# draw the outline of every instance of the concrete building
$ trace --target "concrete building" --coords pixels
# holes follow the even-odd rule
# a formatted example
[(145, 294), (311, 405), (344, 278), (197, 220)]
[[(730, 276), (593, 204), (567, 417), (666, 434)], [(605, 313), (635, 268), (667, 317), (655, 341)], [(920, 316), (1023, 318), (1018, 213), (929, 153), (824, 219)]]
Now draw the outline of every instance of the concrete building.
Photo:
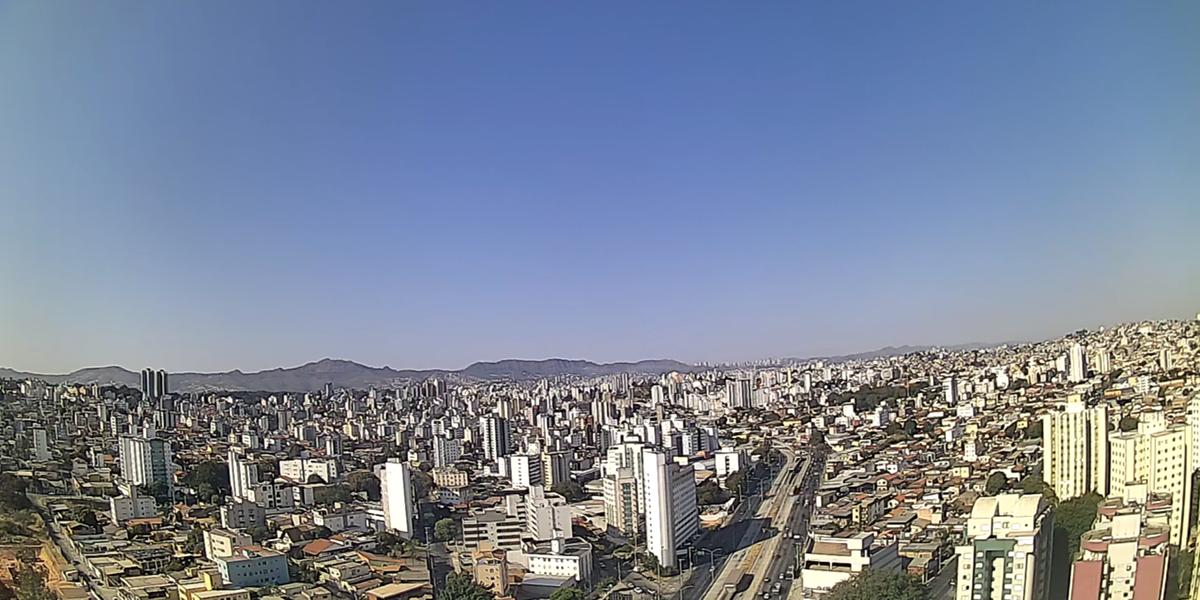
[(1109, 424), (1107, 405), (1101, 404), (1089, 409), (1080, 395), (1072, 395), (1061, 410), (1042, 416), (1043, 477), (1060, 499), (1070, 499), (1092, 492), (1105, 496), (1109, 493)]
[(1098, 506), (1096, 527), (1084, 534), (1080, 541), (1081, 558), (1073, 563), (1070, 596), (1071, 600), (1164, 600), (1167, 589), (1167, 570), (1170, 552), (1169, 542), (1171, 507), (1170, 497), (1149, 494), (1144, 484), (1128, 486), (1122, 497), (1109, 498)]
[(565, 450), (544, 452), (542, 456), (543, 462), (543, 484), (548, 488), (553, 488), (571, 481), (570, 465), (572, 452)]
[(1079, 383), (1087, 380), (1088, 372), (1085, 347), (1079, 343), (1074, 343), (1071, 347), (1068, 356), (1068, 381), (1072, 383)]
[(172, 495), (174, 489), (172, 455), (169, 441), (153, 436), (152, 432), (148, 432), (149, 435), (121, 437), (119, 441), (119, 458), (124, 479), (136, 485), (151, 487), (159, 487), (167, 492), (168, 496)]
[(266, 512), (264, 508), (253, 502), (246, 500), (233, 499), (220, 508), (220, 518), (223, 528), (246, 529), (265, 526), (266, 520)]
[(591, 584), (593, 561), (591, 544), (582, 538), (570, 537), (568, 538), (558, 538), (534, 544), (526, 552), (529, 572), (538, 575), (572, 578), (579, 587), (587, 589)]
[(460, 457), (462, 453), (462, 449), (461, 440), (445, 435), (437, 435), (433, 437), (432, 446), (432, 461), (435, 468), (439, 468), (452, 466)]
[(753, 407), (753, 395), (752, 380), (745, 378), (739, 378), (726, 381), (725, 393), (728, 408), (733, 409), (746, 409)]
[(572, 533), (572, 517), (570, 507), (562, 496), (556, 493), (546, 493), (544, 486), (531, 486), (527, 495), (525, 512), (526, 516), (527, 530), (534, 540), (545, 540), (570, 537)]
[(513, 486), (517, 488), (528, 489), (534, 486), (539, 486), (543, 484), (542, 460), (539, 454), (515, 454), (508, 457), (509, 465), (509, 478)]
[(258, 464), (249, 461), (243, 448), (233, 446), (229, 449), (227, 460), (230, 480), (231, 496), (236, 499), (246, 499), (251, 486), (259, 483)]
[(1110, 434), (1110, 479), (1113, 486), (1144, 483), (1150, 493), (1170, 494), (1172, 507), (1171, 524), (1171, 543), (1181, 548), (1188, 542), (1191, 498), (1192, 450), (1193, 430), (1185, 424), (1169, 424), (1162, 411), (1140, 413), (1137, 431)]
[(232, 556), (236, 548), (252, 544), (254, 542), (249, 535), (239, 531), (221, 528), (214, 528), (203, 531), (205, 555), (210, 560), (220, 557)]
[(214, 558), (225, 584), (240, 587), (255, 587), (283, 585), (290, 582), (287, 558), (284, 554), (257, 546), (244, 546), (236, 549), (232, 555)]
[(805, 597), (824, 593), (836, 585), (853, 577), (867, 569), (890, 571), (899, 571), (902, 565), (897, 543), (877, 544), (875, 534), (866, 532), (858, 532), (836, 535), (813, 535), (804, 549), (801, 581)]
[(957, 548), (958, 562), (955, 600), (1049, 600), (1049, 581), (1053, 528), (1053, 510), (1040, 494), (1002, 494), (976, 500), (967, 523), (966, 544)]
[(645, 448), (643, 452), (643, 470), (644, 478), (646, 549), (657, 558), (663, 567), (676, 567), (679, 553), (699, 534), (699, 517), (693, 468), (677, 465), (665, 451), (654, 448)]
[(325, 483), (333, 483), (339, 478), (339, 469), (336, 459), (328, 458), (298, 458), (280, 461), (279, 466), (279, 476), (298, 483), (308, 483), (310, 478), (314, 476), (318, 477)]
[(497, 415), (489, 415), (482, 418), (480, 424), (481, 444), (485, 458), (493, 463), (498, 459), (509, 454), (511, 447), (511, 427), (508, 419)]
[(522, 549), (522, 537), (528, 526), (524, 516), (503, 507), (474, 511), (464, 518), (462, 524), (463, 543), (469, 550), (477, 550), (483, 547), (517, 551)]
[(47, 432), (45, 428), (39, 425), (32, 428), (32, 449), (34, 461), (45, 462), (51, 460), (51, 453), (49, 447), (49, 440)]
[(403, 537), (410, 538), (413, 532), (414, 511), (413, 507), (415, 499), (408, 465), (397, 458), (393, 458), (383, 465), (380, 471), (381, 497), (385, 518), (385, 524), (388, 529), (396, 532)]
[(748, 457), (744, 451), (734, 448), (722, 448), (715, 453), (715, 472), (722, 487), (726, 478), (733, 473), (745, 468), (749, 462)]
[(640, 539), (642, 526), (642, 515), (640, 498), (641, 480), (635, 476), (631, 468), (623, 468), (602, 479), (605, 517), (609, 532), (631, 540)]
[(110, 497), (110, 514), (114, 523), (122, 525), (131, 520), (152, 517), (158, 514), (156, 502), (153, 497), (139, 495), (136, 487), (131, 487), (129, 496)]

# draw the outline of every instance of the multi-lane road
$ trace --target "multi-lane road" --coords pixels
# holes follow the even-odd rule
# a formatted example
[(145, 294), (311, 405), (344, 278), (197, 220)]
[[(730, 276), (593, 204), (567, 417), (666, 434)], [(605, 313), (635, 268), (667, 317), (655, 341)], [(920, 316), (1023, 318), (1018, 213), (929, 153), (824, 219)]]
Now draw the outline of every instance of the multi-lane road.
[[(714, 583), (705, 590), (702, 600), (730, 600), (735, 596), (742, 598), (786, 598), (794, 581), (789, 575), (796, 575), (797, 554), (802, 552), (812, 506), (812, 496), (819, 481), (825, 458), (818, 451), (799, 459), (791, 449), (780, 448), (786, 460), (777, 477), (770, 481), (770, 487), (757, 507), (732, 555), (725, 560), (716, 574)], [(750, 578), (747, 584), (744, 578), (747, 574)]]

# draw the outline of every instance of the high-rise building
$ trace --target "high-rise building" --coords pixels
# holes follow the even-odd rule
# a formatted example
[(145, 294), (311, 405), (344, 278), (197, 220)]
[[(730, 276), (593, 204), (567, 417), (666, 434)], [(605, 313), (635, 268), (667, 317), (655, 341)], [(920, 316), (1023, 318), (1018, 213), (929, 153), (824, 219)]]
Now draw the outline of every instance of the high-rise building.
[(1087, 370), (1086, 349), (1081, 343), (1074, 343), (1070, 349), (1068, 357), (1068, 380), (1073, 383), (1077, 383), (1086, 381), (1088, 368)]
[(230, 478), (231, 496), (235, 499), (241, 500), (246, 498), (250, 488), (259, 482), (258, 464), (248, 461), (244, 449), (234, 446), (229, 448), (227, 463)]
[(553, 488), (571, 481), (570, 463), (571, 457), (571, 452), (565, 450), (544, 452), (542, 456), (543, 462), (543, 483), (548, 488)]
[(147, 368), (141, 371), (141, 391), (144, 400), (157, 400), (166, 396), (168, 392), (168, 375), (166, 371), (160, 370), (155, 370)]
[(641, 494), (641, 481), (632, 468), (621, 468), (603, 478), (603, 492), (606, 523), (610, 531), (633, 541), (640, 539), (642, 527)]
[(957, 406), (959, 398), (958, 389), (958, 383), (957, 378), (953, 375), (948, 375), (943, 381), (944, 395), (944, 399), (947, 406)]
[(957, 548), (958, 562), (956, 600), (1048, 600), (1053, 529), (1053, 510), (1040, 494), (1003, 494), (976, 500), (967, 523), (966, 544)]
[(401, 537), (410, 538), (413, 532), (414, 502), (414, 495), (409, 466), (397, 458), (392, 458), (387, 463), (383, 464), (379, 474), (380, 480), (381, 498), (384, 514), (385, 525), (388, 529), (397, 532)]
[(460, 457), (462, 453), (461, 441), (448, 435), (434, 435), (432, 446), (434, 467), (445, 467), (452, 466)]
[(1122, 496), (1107, 499), (1099, 505), (1095, 527), (1082, 535), (1080, 542), (1081, 558), (1073, 563), (1069, 598), (1075, 600), (1164, 600), (1167, 588), (1167, 571), (1170, 550), (1169, 541), (1171, 502), (1169, 497), (1149, 494), (1144, 484), (1127, 486)]
[(39, 425), (32, 428), (32, 446), (33, 456), (36, 461), (45, 462), (51, 460), (51, 454), (49, 448), (49, 440), (46, 429)]
[(482, 418), (480, 430), (482, 447), (485, 458), (494, 463), (497, 459), (509, 455), (511, 446), (511, 427), (508, 419), (495, 415), (489, 415)]
[(509, 464), (508, 472), (510, 480), (514, 487), (528, 489), (534, 486), (541, 486), (543, 482), (542, 464), (541, 456), (536, 454), (517, 454), (507, 457)]
[(169, 496), (173, 495), (174, 488), (172, 466), (172, 456), (170, 443), (164, 439), (144, 434), (140, 436), (122, 436), (119, 441), (119, 458), (124, 479), (133, 484), (155, 488), (159, 488)]
[(546, 492), (544, 486), (535, 485), (530, 487), (526, 497), (526, 506), (525, 510), (527, 529), (534, 540), (548, 540), (558, 538), (572, 537), (572, 523), (571, 510), (565, 499), (559, 494)]
[(1111, 354), (1107, 348), (1103, 347), (1099, 347), (1094, 355), (1095, 371), (1100, 374), (1106, 375), (1112, 372)]
[(1110, 480), (1112, 486), (1124, 486), (1128, 484), (1144, 483), (1150, 493), (1165, 494), (1171, 496), (1171, 544), (1181, 547), (1188, 542), (1191, 498), (1192, 450), (1193, 429), (1183, 424), (1168, 424), (1162, 411), (1140, 413), (1137, 430), (1110, 434)]
[(1042, 416), (1043, 479), (1049, 484), (1059, 499), (1070, 499), (1092, 492), (1105, 496), (1109, 493), (1108, 420), (1107, 406), (1103, 403), (1089, 409), (1080, 395), (1071, 395), (1063, 409)]
[(753, 395), (752, 380), (744, 378), (727, 380), (726, 385), (726, 398), (727, 404), (730, 409), (747, 409), (753, 407)]
[(682, 466), (675, 463), (666, 451), (655, 448), (647, 448), (643, 450), (646, 545), (647, 550), (657, 558), (660, 565), (667, 567), (676, 567), (679, 554), (699, 532), (699, 515), (693, 469), (689, 466)]

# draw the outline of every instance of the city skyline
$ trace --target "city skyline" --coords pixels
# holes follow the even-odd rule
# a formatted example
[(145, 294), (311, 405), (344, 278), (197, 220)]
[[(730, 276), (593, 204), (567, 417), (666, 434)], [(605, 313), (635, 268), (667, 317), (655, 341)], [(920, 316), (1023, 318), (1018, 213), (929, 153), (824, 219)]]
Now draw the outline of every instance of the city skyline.
[(891, 345), (1034, 339), (1101, 323), (1193, 315), (1200, 302), (1200, 257), (1193, 236), (1200, 219), (1200, 72), (1192, 65), (1200, 40), (1181, 24), (1195, 22), (1200, 6), (1041, 6), (940, 6), (923, 13), (905, 7), (658, 5), (549, 6), (517, 3), (500, 8), (362, 3), (350, 10), (314, 5), (285, 16), (271, 4), (73, 6), (20, 2), (0, 5), (0, 77), (9, 84), (0, 109), (0, 205), (0, 277), (9, 292), (0, 295), (0, 364), (44, 373), (106, 363), (204, 371), (273, 369), (329, 356), (415, 368), (449, 367), (513, 357), (580, 357), (601, 362), (654, 357), (715, 363), (781, 355), (836, 355)]
[[(806, 361), (837, 360), (866, 355), (896, 356), (932, 349), (958, 350), (995, 348), (1000, 346), (1044, 343), (1079, 331), (1098, 330), (1137, 322), (1180, 321), (1200, 318), (1200, 311), (1190, 317), (1145, 318), (1072, 329), (1034, 339), (1017, 339), (947, 343), (909, 344), (904, 343), (850, 351), (838, 354), (761, 356), (736, 360), (714, 361), (690, 361), (672, 356), (619, 358), (612, 360), (596, 360), (586, 357), (554, 356), (532, 357), (509, 357), (475, 360), (463, 365), (422, 367), (386, 363), (374, 364), (348, 357), (330, 356), (317, 357), (297, 364), (271, 366), (258, 369), (246, 369), (234, 366), (227, 369), (207, 371), (186, 368), (166, 371), (178, 374), (216, 374), (242, 372), (248, 374), (255, 374), (269, 371), (298, 369), (325, 361), (346, 362), (369, 368), (431, 373), (436, 372), (456, 373), (474, 366), (506, 362), (537, 363), (555, 361), (581, 362), (604, 366), (664, 361), (672, 361), (694, 366), (704, 365), (725, 366), (748, 365), (778, 361)], [(138, 366), (115, 363), (82, 366), (59, 372), (25, 370), (9, 365), (0, 364), (0, 369), (26, 374), (59, 377), (90, 369), (119, 368), (135, 374), (139, 371), (153, 371)]]

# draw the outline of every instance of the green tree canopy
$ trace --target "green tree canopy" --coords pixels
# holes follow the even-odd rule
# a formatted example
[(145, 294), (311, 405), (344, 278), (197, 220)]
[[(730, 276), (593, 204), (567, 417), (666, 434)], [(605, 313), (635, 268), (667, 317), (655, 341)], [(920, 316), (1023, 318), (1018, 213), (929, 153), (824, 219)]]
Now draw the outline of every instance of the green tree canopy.
[(347, 474), (347, 483), (351, 491), (356, 492), (365, 492), (369, 500), (378, 502), (381, 498), (381, 484), (379, 478), (369, 471), (355, 471)]
[(584, 600), (586, 594), (577, 587), (571, 586), (569, 587), (561, 588), (552, 593), (549, 600)]
[(469, 576), (458, 573), (452, 573), (446, 578), (446, 583), (438, 594), (438, 600), (493, 600), (494, 594), (489, 590), (479, 585)]
[(1047, 501), (1050, 505), (1057, 505), (1058, 500), (1054, 491), (1044, 480), (1037, 476), (1030, 475), (1021, 480), (1019, 486), (1022, 493), (1029, 494), (1041, 494)]
[(414, 495), (418, 500), (428, 498), (430, 492), (433, 488), (434, 484), (432, 477), (427, 473), (421, 470), (415, 469), (410, 470)]
[(1131, 415), (1127, 415), (1120, 419), (1118, 426), (1121, 432), (1125, 432), (1136, 431), (1138, 427), (1139, 422), (1137, 418)]
[(182, 480), (185, 485), (196, 490), (196, 495), (200, 498), (209, 498), (215, 495), (228, 495), (231, 491), (228, 467), (225, 463), (218, 461), (210, 461), (197, 464), (188, 471)]
[(455, 519), (447, 517), (436, 521), (434, 528), (434, 536), (436, 541), (445, 542), (454, 539), (458, 536), (459, 524)]
[(576, 502), (584, 500), (588, 497), (582, 485), (572, 480), (559, 483), (552, 488), (553, 491), (563, 496), (570, 502)]
[(1006, 475), (1003, 472), (997, 471), (990, 474), (987, 479), (985, 485), (985, 494), (989, 496), (993, 496), (998, 494), (1007, 486), (1008, 480)]
[(914, 577), (905, 573), (868, 569), (857, 576), (834, 586), (826, 600), (929, 600), (930, 596), (927, 587)]

